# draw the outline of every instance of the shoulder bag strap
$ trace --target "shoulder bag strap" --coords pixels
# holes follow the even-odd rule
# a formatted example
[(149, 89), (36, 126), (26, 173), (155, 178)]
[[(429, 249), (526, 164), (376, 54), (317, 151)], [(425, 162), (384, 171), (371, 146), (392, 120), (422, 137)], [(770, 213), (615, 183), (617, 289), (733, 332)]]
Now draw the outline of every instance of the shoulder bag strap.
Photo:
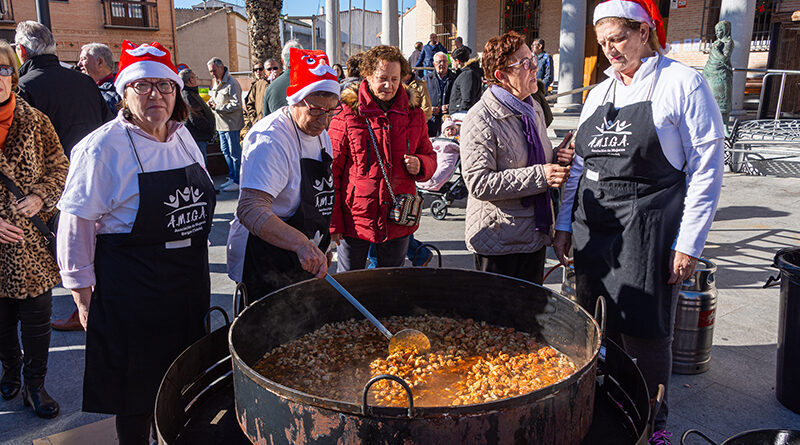
[(383, 162), (377, 145), (373, 130), (369, 121), (366, 117), (364, 117), (371, 140), (374, 149), (377, 157), (381, 172), (386, 183), (393, 202), (396, 201), (396, 198), (392, 188)]
[[(46, 223), (37, 214), (29, 218), (34, 225), (45, 237), (46, 244), (49, 244), (55, 240), (55, 236)], [(3, 173), (0, 170), (0, 178), (11, 193), (18, 201), (23, 199), (24, 197), (21, 192), (13, 181)]]

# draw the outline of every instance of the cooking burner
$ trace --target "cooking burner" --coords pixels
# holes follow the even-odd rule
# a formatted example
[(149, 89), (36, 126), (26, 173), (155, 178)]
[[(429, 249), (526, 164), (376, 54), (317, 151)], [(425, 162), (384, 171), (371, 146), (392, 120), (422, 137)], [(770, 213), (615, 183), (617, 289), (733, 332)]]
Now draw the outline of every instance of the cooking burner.
[[(182, 353), (169, 369), (160, 387), (156, 409), (156, 425), (160, 444), (175, 444), (222, 443), (234, 445), (251, 445), (236, 420), (231, 361), (227, 344), (228, 325), (217, 330), (203, 338)], [(581, 445), (646, 445), (648, 435), (649, 403), (644, 381), (638, 369), (631, 359), (612, 341), (605, 339), (599, 359), (593, 423)]]

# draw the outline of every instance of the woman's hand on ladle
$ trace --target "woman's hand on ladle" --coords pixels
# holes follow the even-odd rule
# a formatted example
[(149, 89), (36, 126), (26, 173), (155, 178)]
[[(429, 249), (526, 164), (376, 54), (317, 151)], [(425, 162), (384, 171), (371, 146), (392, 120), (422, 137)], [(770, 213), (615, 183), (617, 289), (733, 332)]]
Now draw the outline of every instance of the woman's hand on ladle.
[(313, 241), (307, 240), (296, 252), (301, 265), (304, 270), (314, 275), (318, 278), (322, 278), (326, 275), (328, 266), (327, 257), (317, 246)]

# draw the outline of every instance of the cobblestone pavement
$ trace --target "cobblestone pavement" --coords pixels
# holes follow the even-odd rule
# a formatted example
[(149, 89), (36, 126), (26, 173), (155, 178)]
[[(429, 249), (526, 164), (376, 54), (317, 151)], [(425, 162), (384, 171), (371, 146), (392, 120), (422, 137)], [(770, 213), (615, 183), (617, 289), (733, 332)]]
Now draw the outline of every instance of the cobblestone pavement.
[[(800, 429), (800, 417), (779, 404), (774, 396), (779, 295), (778, 287), (762, 289), (767, 277), (776, 273), (771, 266), (775, 252), (781, 248), (800, 244), (800, 179), (770, 176), (762, 177), (726, 174), (721, 202), (704, 255), (719, 266), (717, 282), (719, 294), (711, 369), (703, 374), (692, 376), (674, 376), (670, 387), (671, 401), (669, 427), (677, 437), (688, 428), (698, 428), (717, 441), (749, 429), (786, 427)], [(108, 416), (80, 412), (81, 387), (84, 362), (84, 332), (54, 332), (52, 337), (47, 389), (61, 405), (61, 414), (54, 420), (39, 419), (23, 405), (20, 396), (8, 402), (0, 400), (0, 444), (30, 444), (32, 440), (94, 422)], [(435, 221), (426, 211), (417, 238), (432, 243), (442, 251), (444, 267), (472, 268), (472, 257), (464, 243), (464, 202), (457, 202), (450, 210), (450, 215), (443, 221)], [(222, 306), (230, 313), (233, 284), (225, 274), (225, 245), (229, 224), (234, 212), (236, 195), (222, 192), (215, 217), (211, 240), (212, 304)], [(75, 308), (64, 288), (54, 290), (53, 306), (54, 319), (66, 316)], [(555, 127), (569, 128), (573, 121), (556, 121)], [(556, 287), (561, 275), (555, 272), (548, 282)], [(551, 251), (548, 265), (555, 264)]]

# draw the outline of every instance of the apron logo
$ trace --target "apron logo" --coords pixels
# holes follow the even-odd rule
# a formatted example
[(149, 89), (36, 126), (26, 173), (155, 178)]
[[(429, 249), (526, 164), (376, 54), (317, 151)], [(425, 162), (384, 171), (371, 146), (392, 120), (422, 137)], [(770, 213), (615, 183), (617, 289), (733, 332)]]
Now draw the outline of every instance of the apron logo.
[(333, 187), (333, 180), (332, 175), (331, 177), (319, 179), (314, 181), (313, 186), (313, 188), (319, 192), (322, 192), (323, 190), (326, 186), (330, 189), (334, 188)]
[(600, 126), (594, 126), (598, 133), (592, 135), (588, 146), (593, 153), (603, 153), (615, 155), (625, 151), (629, 144), (628, 137), (633, 133), (627, 130), (632, 124), (625, 121), (606, 121)]
[(177, 189), (174, 194), (170, 194), (167, 200), (164, 204), (173, 210), (169, 211), (166, 215), (169, 219), (166, 227), (171, 229), (182, 237), (187, 237), (202, 230), (207, 218), (206, 207), (208, 203), (205, 201), (200, 201), (204, 194), (203, 192), (193, 186), (189, 186), (181, 189)]

